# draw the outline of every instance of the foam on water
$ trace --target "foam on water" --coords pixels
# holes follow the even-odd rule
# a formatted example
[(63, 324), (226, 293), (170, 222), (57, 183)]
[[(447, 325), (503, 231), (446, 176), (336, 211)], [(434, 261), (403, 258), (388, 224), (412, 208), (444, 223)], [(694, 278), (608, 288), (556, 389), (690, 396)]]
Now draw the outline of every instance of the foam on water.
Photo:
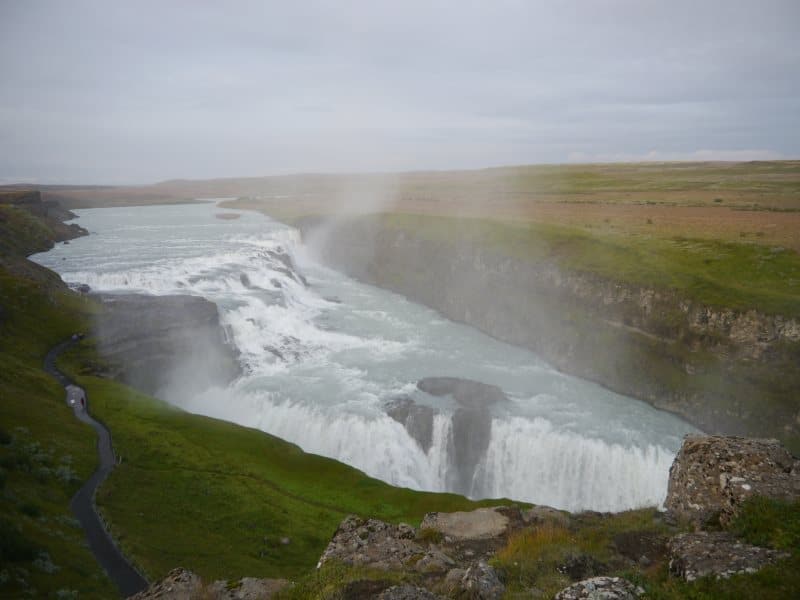
[[(472, 478), (470, 494), (475, 497), (507, 497), (569, 509), (618, 510), (661, 503), (665, 496), (668, 470), (681, 439), (692, 428), (672, 416), (579, 379), (559, 374), (530, 352), (504, 344), (391, 293), (355, 282), (310, 260), (303, 251), (297, 231), (252, 213), (239, 220), (215, 220), (213, 204), (76, 211), (93, 234), (33, 258), (60, 273), (66, 282), (85, 283), (96, 291), (199, 295), (217, 303), (222, 321), (239, 352), (245, 376), (224, 389), (212, 388), (194, 398), (166, 397), (188, 410), (256, 427), (300, 445), (304, 450), (336, 458), (388, 482), (416, 489), (446, 491), (453, 463), (453, 406), (418, 392), (414, 383), (425, 376), (467, 377), (501, 387), (512, 401), (492, 408), (488, 448)], [(403, 395), (434, 408), (431, 445), (426, 452), (401, 424), (385, 414), (386, 400)], [(299, 263), (299, 273), (287, 266), (288, 257)]]

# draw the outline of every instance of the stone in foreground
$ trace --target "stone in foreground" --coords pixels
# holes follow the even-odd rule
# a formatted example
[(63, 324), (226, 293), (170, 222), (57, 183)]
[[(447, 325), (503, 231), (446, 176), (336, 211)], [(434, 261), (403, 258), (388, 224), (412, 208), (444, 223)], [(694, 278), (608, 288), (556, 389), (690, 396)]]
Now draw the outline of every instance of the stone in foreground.
[(394, 586), (386, 590), (377, 596), (377, 600), (439, 600), (440, 597), (421, 587), (406, 584), (404, 585)]
[(209, 600), (257, 600), (268, 599), (288, 585), (288, 581), (281, 579), (261, 579), (246, 577), (232, 584), (226, 581), (218, 581), (208, 584), (204, 583), (198, 575), (186, 569), (176, 568), (169, 572), (164, 579), (151, 585), (148, 589), (131, 596), (128, 600), (194, 600), (198, 598)]
[(635, 600), (644, 594), (644, 590), (625, 579), (616, 577), (595, 577), (577, 582), (562, 590), (553, 598), (556, 600)]
[[(377, 520), (349, 516), (340, 525), (320, 559), (318, 567), (329, 561), (389, 571), (415, 572), (422, 576), (426, 587), (439, 591), (445, 588), (450, 597), (469, 598), (476, 600), (499, 600), (506, 590), (494, 568), (489, 565), (486, 558), (504, 538), (508, 525), (522, 519), (518, 509), (501, 509), (497, 512), (492, 509), (481, 509), (468, 513), (431, 513), (425, 517), (429, 525), (438, 524), (440, 536), (430, 537), (407, 525), (394, 525)], [(393, 591), (399, 600), (407, 597), (427, 599), (432, 597), (411, 586), (406, 586), (401, 590)]]
[(511, 524), (509, 517), (506, 513), (516, 513), (517, 521), (522, 518), (518, 510), (501, 507), (494, 507), (490, 508), (480, 508), (473, 511), (445, 513), (433, 512), (426, 514), (419, 528), (436, 530), (447, 537), (454, 539), (479, 539), (494, 538), (505, 535), (508, 531)]
[(714, 576), (718, 578), (727, 578), (733, 575), (756, 572), (765, 566), (783, 558), (787, 558), (790, 554), (779, 551), (750, 545), (740, 541), (727, 532), (698, 532), (680, 534), (671, 539), (668, 544), (670, 559), (670, 573), (689, 582), (705, 576)]
[(375, 519), (364, 519), (351, 515), (343, 520), (319, 560), (318, 567), (330, 560), (337, 560), (345, 564), (356, 566), (365, 566), (385, 570), (401, 570), (409, 563), (418, 564), (426, 554), (426, 550), (415, 541), (416, 532), (414, 528), (406, 524), (394, 525)]
[(800, 499), (800, 460), (796, 459), (776, 440), (754, 439), (726, 436), (687, 436), (670, 470), (666, 507), (676, 518), (689, 520), (700, 526), (717, 519), (723, 525), (729, 522), (744, 501), (754, 495), (789, 501)]

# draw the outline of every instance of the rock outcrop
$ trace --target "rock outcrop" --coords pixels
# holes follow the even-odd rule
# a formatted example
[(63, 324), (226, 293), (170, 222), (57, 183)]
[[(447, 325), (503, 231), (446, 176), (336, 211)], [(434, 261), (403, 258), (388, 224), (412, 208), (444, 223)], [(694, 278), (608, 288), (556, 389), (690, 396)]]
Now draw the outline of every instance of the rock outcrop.
[(386, 411), (389, 416), (403, 425), (408, 433), (419, 445), (422, 450), (427, 453), (431, 449), (433, 438), (433, 420), (436, 413), (433, 408), (417, 404), (409, 397), (394, 397), (386, 405)]
[(377, 600), (439, 600), (440, 596), (434, 594), (428, 590), (422, 587), (405, 584), (406, 585), (392, 586), (377, 596)]
[(754, 573), (769, 564), (781, 559), (790, 557), (788, 553), (751, 545), (736, 539), (729, 532), (697, 532), (680, 534), (672, 538), (668, 544), (670, 559), (669, 567), (670, 573), (689, 582), (705, 576), (714, 576), (718, 578), (727, 578), (735, 574)]
[(27, 255), (37, 252), (48, 250), (57, 242), (63, 242), (89, 234), (86, 230), (75, 223), (68, 223), (63, 222), (76, 218), (75, 214), (61, 207), (57, 202), (50, 200), (43, 200), (39, 191), (22, 189), (18, 190), (0, 189), (0, 207), (11, 207), (28, 213), (38, 220), (38, 227), (33, 227), (28, 223), (19, 228), (16, 222), (10, 231), (6, 231), (4, 226), (9, 216), (0, 208), (0, 256), (6, 251)]
[(355, 566), (366, 566), (386, 570), (401, 570), (408, 566), (415, 567), (426, 554), (425, 548), (415, 540), (416, 532), (414, 528), (406, 524), (394, 525), (375, 519), (364, 519), (351, 515), (341, 523), (319, 560), (318, 567), (331, 560)]
[(98, 349), (111, 368), (110, 375), (144, 392), (173, 401), (199, 393), (214, 385), (224, 386), (240, 374), (236, 353), (225, 341), (225, 333), (221, 326), (216, 305), (202, 298), (190, 296), (99, 295), (105, 309), (95, 318), (93, 332), (98, 340)]
[[(474, 493), (472, 485), (477, 468), (489, 445), (491, 435), (492, 405), (508, 402), (508, 398), (499, 387), (472, 380), (450, 377), (427, 377), (417, 383), (418, 390), (433, 397), (448, 398), (452, 403), (452, 434), (449, 440), (450, 446), (447, 456), (451, 459), (447, 471), (447, 489), (468, 496)], [(402, 424), (425, 452), (430, 449), (433, 439), (433, 420), (438, 410), (416, 402), (410, 396), (391, 398), (386, 405), (387, 414)]]
[(493, 507), (491, 508), (480, 508), (473, 511), (465, 512), (442, 513), (438, 512), (428, 513), (424, 518), (420, 526), (420, 530), (432, 530), (441, 533), (444, 538), (452, 540), (487, 539), (505, 537), (514, 525), (519, 529), (519, 523), (514, 523), (507, 513), (521, 517), (519, 511), (502, 507)]
[(756, 495), (785, 500), (794, 500), (800, 498), (800, 460), (796, 459), (776, 440), (769, 440), (714, 436), (687, 436), (671, 467), (665, 506), (677, 519), (687, 519), (700, 526), (709, 521), (718, 521), (724, 525), (736, 514), (738, 509), (747, 498)]
[(280, 579), (269, 579), (245, 578), (235, 582), (229, 582), (220, 580), (205, 584), (200, 577), (187, 569), (175, 568), (164, 579), (151, 585), (148, 589), (130, 597), (129, 600), (195, 600), (199, 598), (206, 600), (267, 600), (290, 584), (287, 580)]
[[(424, 578), (426, 587), (433, 593), (444, 593), (451, 597), (497, 600), (504, 594), (505, 587), (495, 569), (487, 561), (505, 542), (510, 534), (524, 525), (520, 511), (512, 507), (498, 507), (470, 512), (446, 513), (430, 513), (426, 515), (419, 530), (405, 524), (395, 525), (376, 520), (349, 516), (340, 525), (321, 557), (318, 566), (330, 561), (388, 571), (404, 571)], [(408, 598), (429, 598), (413, 595)]]
[(644, 594), (644, 590), (623, 578), (601, 576), (579, 581), (562, 590), (556, 595), (554, 600), (635, 600)]

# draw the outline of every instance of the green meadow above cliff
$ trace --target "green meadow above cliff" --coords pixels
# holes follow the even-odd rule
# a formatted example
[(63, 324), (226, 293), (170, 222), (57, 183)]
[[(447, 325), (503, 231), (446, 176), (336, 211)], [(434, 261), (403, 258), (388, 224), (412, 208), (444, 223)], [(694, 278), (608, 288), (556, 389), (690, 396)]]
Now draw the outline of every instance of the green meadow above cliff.
[(632, 285), (669, 289), (704, 304), (741, 310), (754, 309), (767, 313), (793, 317), (800, 316), (800, 255), (784, 247), (768, 247), (760, 244), (674, 237), (670, 238), (612, 233), (593, 233), (579, 229), (546, 224), (497, 222), (485, 219), (450, 218), (403, 214), (361, 217), (365, 220), (377, 219), (382, 227), (403, 230), (433, 241), (456, 241), (497, 251), (504, 255), (532, 262), (551, 261), (565, 270), (590, 274)]

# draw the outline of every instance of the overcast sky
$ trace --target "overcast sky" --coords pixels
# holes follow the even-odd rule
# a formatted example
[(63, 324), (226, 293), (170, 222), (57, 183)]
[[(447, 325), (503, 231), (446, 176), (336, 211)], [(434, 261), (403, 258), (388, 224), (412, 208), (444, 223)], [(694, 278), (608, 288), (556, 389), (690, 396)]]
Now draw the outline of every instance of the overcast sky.
[(800, 0), (677, 0), (423, 1), (236, 2), (0, 0), (0, 182), (142, 183), (171, 178), (199, 178), (303, 172), (469, 168), (509, 164), (624, 160), (793, 158), (800, 156)]

